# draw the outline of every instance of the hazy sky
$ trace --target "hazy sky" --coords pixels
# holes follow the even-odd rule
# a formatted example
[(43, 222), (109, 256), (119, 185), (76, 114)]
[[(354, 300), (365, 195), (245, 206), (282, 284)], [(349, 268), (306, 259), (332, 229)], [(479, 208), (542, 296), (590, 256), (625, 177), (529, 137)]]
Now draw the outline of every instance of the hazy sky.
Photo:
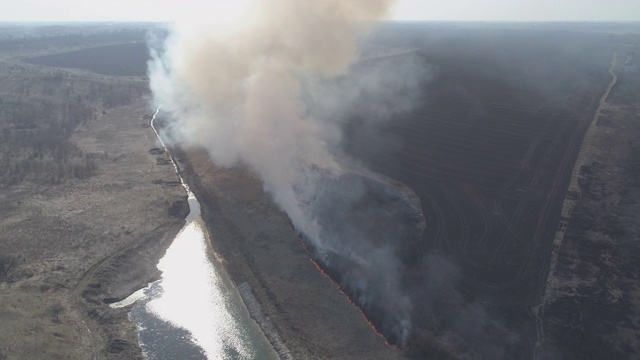
[[(640, 0), (398, 0), (392, 17), (397, 20), (472, 20), (541, 21), (640, 21)], [(215, 12), (215, 7), (209, 4), (226, 0), (66, 0), (0, 0), (0, 21), (144, 21), (171, 20), (189, 4), (196, 4), (206, 11)], [(322, 1), (320, 0), (299, 0), (303, 1)]]

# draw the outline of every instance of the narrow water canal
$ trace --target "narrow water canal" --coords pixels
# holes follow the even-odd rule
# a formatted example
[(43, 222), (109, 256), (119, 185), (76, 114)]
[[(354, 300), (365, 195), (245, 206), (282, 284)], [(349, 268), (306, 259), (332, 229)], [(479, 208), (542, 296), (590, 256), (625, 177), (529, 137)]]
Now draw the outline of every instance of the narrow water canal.
[[(111, 305), (117, 307), (133, 305), (129, 317), (139, 328), (139, 342), (147, 359), (278, 359), (277, 355), (257, 324), (251, 319), (239, 293), (216, 258), (210, 244), (209, 235), (200, 213), (200, 204), (180, 175), (176, 163), (172, 160), (178, 176), (187, 193), (190, 212), (183, 227), (157, 266), (162, 272), (162, 278), (120, 302)], [(154, 125), (158, 110), (151, 121), (151, 125), (164, 149), (169, 154)]]

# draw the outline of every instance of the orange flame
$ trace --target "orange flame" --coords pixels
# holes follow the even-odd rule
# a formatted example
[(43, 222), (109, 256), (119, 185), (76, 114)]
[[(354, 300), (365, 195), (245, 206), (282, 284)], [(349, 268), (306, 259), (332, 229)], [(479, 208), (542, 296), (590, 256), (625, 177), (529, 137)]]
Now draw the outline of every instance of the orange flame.
[(347, 300), (351, 304), (358, 310), (364, 319), (377, 335), (384, 340), (385, 344), (389, 347), (395, 350), (399, 350), (401, 349), (397, 346), (388, 342), (384, 335), (383, 335), (367, 317), (363, 311), (343, 290), (340, 285), (333, 280), (315, 260), (311, 258), (310, 261), (318, 270), (322, 275), (328, 279), (331, 283), (337, 287), (339, 291)]

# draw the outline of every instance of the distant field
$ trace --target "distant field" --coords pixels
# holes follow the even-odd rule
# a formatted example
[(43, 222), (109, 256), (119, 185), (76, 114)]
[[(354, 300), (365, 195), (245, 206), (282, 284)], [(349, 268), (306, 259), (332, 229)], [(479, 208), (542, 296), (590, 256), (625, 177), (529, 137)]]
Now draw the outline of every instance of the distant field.
[(57, 54), (28, 58), (24, 60), (27, 63), (44, 66), (82, 69), (105, 75), (126, 76), (145, 76), (147, 72), (147, 62), (149, 58), (149, 52), (145, 43), (128, 43), (91, 48)]

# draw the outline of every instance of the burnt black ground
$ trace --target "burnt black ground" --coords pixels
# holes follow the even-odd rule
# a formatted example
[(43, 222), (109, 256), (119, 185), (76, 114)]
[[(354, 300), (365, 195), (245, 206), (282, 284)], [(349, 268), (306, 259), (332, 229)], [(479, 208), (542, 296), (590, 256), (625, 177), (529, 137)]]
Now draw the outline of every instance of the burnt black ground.
[[(415, 329), (430, 330), (459, 352), (476, 354), (484, 358), (529, 358), (536, 337), (534, 318), (530, 310), (540, 299), (546, 283), (553, 239), (573, 166), (585, 133), (610, 78), (607, 72), (616, 44), (615, 36), (562, 30), (423, 28), (412, 23), (388, 28), (377, 35), (379, 43), (391, 46), (398, 43), (419, 49), (410, 56), (418, 56), (429, 73), (413, 110), (392, 116), (381, 126), (372, 123), (365, 117), (354, 117), (347, 126), (346, 150), (349, 154), (364, 161), (370, 168), (409, 185), (421, 199), (427, 226), (420, 243), (406, 242), (401, 256), (405, 268), (403, 285), (411, 294), (413, 305), (412, 319)], [(401, 56), (362, 63), (357, 66), (393, 68)]]
[[(545, 298), (543, 330), (544, 340), (540, 352), (542, 358), (559, 354), (567, 358), (597, 359), (601, 358), (634, 359), (640, 357), (640, 294), (637, 289), (640, 284), (640, 270), (637, 265), (640, 254), (638, 211), (639, 207), (640, 184), (638, 180), (639, 169), (640, 109), (640, 71), (625, 71), (618, 66), (616, 70), (617, 81), (610, 94), (594, 128), (596, 136), (594, 149), (581, 169), (579, 181), (581, 193), (570, 220), (558, 256), (558, 261)], [(618, 54), (624, 54), (624, 48)]]

